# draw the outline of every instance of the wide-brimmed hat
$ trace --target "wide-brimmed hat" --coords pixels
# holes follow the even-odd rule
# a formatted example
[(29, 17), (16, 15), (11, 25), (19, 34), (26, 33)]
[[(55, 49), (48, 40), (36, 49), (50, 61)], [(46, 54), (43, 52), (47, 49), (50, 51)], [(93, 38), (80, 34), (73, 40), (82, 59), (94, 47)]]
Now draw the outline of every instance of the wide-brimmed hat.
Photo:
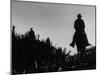
[(82, 17), (81, 14), (78, 14), (77, 17)]

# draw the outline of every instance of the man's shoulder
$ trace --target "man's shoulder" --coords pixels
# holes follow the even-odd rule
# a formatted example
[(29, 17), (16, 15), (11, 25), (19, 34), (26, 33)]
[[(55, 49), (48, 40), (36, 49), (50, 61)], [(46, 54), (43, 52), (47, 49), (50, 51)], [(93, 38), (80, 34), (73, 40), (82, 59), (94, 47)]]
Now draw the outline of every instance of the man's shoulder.
[(80, 20), (83, 21), (83, 19)]
[(83, 19), (76, 19), (75, 22), (79, 22), (80, 21), (84, 22)]

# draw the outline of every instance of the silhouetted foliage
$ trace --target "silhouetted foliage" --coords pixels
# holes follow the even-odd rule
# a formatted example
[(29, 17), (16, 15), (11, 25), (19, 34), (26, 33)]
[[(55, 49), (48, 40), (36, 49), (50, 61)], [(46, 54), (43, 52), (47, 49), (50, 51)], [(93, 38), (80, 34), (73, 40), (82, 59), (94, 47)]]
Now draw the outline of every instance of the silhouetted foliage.
[(63, 71), (80, 70), (91, 69), (95, 69), (96, 67), (96, 48), (94, 47), (89, 49), (84, 52), (84, 57), (83, 55), (80, 59), (79, 56), (81, 54), (77, 54), (73, 56), (70, 56), (70, 53), (71, 51), (66, 54), (66, 49), (62, 49), (61, 47), (55, 48), (57, 47), (52, 46), (52, 42), (51, 42), (49, 37), (45, 40), (43, 41), (39, 40), (39, 36), (40, 36), (39, 34), (37, 39), (34, 31), (31, 27), (30, 31), (29, 31), (22, 35), (18, 35), (15, 31), (15, 26), (13, 26), (12, 33), (12, 74), (18, 74), (35, 73), (50, 72)]

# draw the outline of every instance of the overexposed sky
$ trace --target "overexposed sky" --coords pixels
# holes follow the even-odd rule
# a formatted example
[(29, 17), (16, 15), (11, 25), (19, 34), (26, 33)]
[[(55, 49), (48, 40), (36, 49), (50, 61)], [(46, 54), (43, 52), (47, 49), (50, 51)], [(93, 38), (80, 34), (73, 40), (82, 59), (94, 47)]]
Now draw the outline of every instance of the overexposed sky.
[(64, 49), (64, 47), (68, 48), (70, 43), (71, 43), (73, 36), (75, 31), (73, 25), (74, 27), (74, 22), (77, 18), (77, 14), (80, 13), (81, 13), (83, 17), (82, 16), (83, 21), (84, 19), (85, 25), (86, 28), (85, 28), (89, 42), (93, 45), (95, 45), (95, 6), (72, 5), (66, 4), (45, 3), (33, 2), (27, 2), (13, 1), (12, 4), (12, 25), (14, 24), (16, 27), (16, 32), (21, 34), (26, 32), (27, 31), (28, 31), (32, 26), (35, 32), (37, 34), (35, 35), (40, 34), (40, 39), (46, 39), (47, 37), (51, 37), (50, 38), (53, 43), (53, 45), (57, 44), (57, 46), (62, 46)]

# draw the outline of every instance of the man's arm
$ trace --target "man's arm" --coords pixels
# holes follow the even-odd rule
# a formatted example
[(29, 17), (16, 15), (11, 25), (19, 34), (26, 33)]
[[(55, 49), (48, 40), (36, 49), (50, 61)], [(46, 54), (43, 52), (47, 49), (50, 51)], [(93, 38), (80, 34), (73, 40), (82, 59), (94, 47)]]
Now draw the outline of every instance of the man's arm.
[(85, 29), (85, 24), (83, 20), (82, 21), (82, 28)]
[(74, 23), (74, 29), (78, 28), (76, 26), (76, 20)]

